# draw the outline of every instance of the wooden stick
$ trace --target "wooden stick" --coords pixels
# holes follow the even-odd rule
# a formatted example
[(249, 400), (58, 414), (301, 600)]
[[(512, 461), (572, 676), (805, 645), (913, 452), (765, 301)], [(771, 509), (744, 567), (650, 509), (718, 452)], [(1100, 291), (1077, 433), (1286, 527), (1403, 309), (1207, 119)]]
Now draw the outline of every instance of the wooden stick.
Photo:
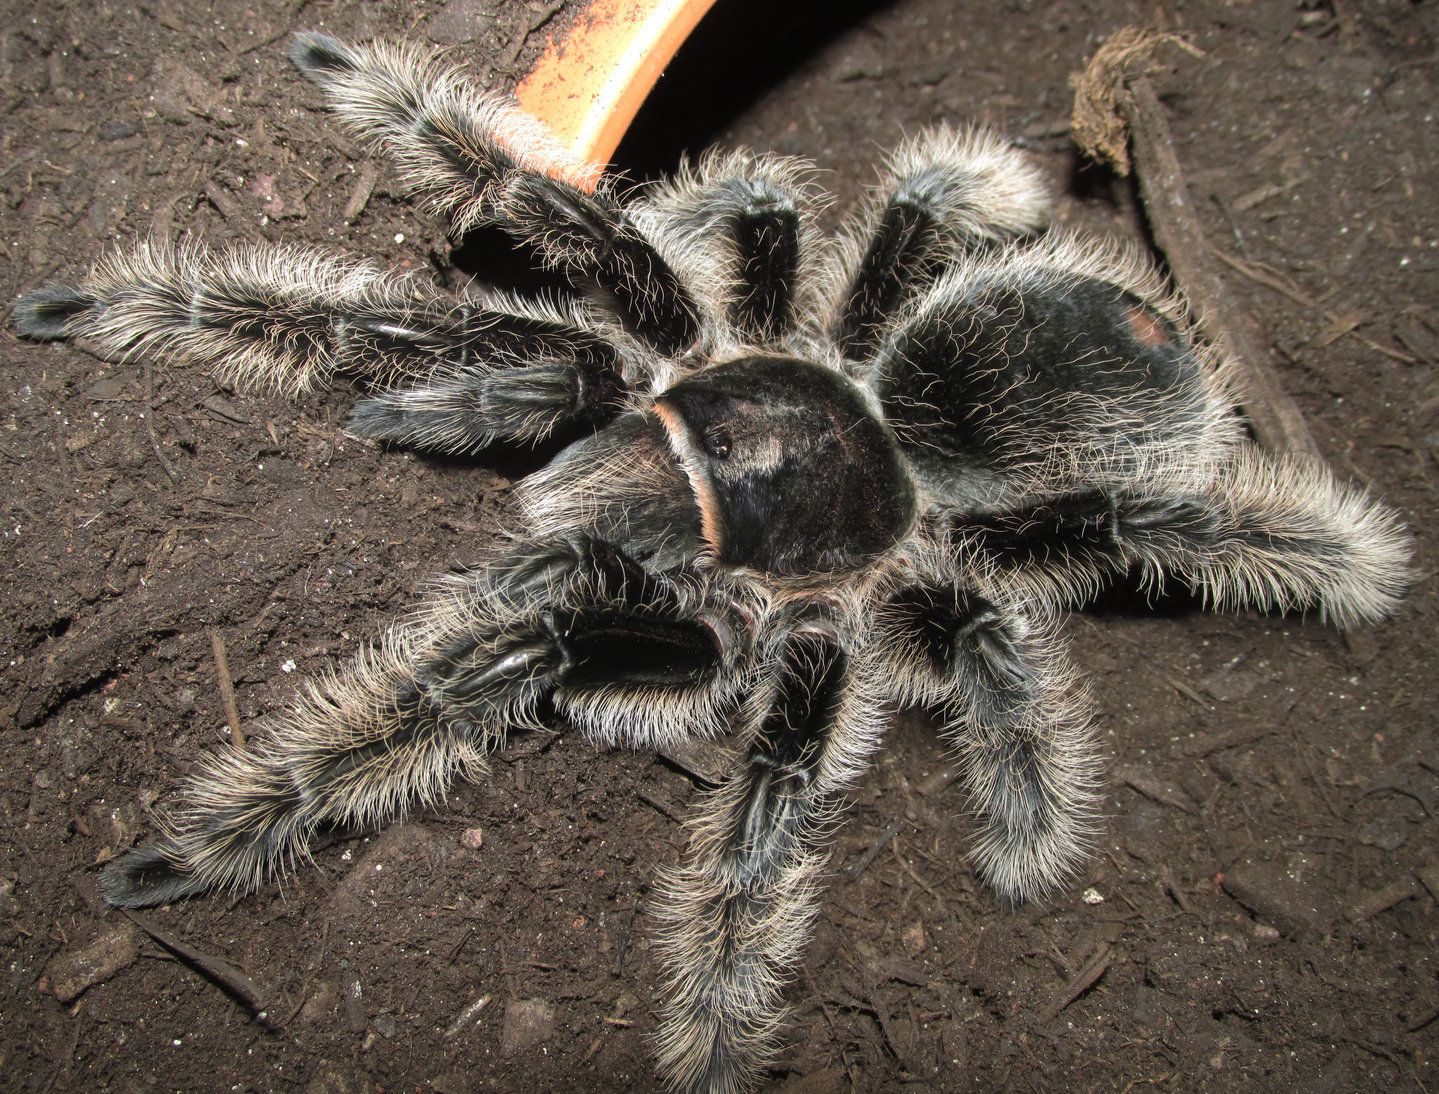
[(239, 718), (232, 679), (229, 672), (225, 645), (222, 637), (217, 629), (211, 628), (208, 633), (216, 666), (218, 682), (223, 705), (233, 744), (236, 748), (243, 750), (246, 745), (246, 739)]
[(1127, 27), (1111, 35), (1076, 80), (1071, 132), (1080, 149), (1093, 159), (1110, 163), (1120, 175), (1137, 174), (1140, 198), (1156, 244), (1167, 264), (1173, 281), (1192, 307), (1200, 333), (1232, 361), (1243, 405), (1257, 440), (1264, 446), (1318, 458), (1319, 450), (1296, 404), (1284, 392), (1268, 363), (1267, 351), (1250, 335), (1246, 318), (1232, 303), (1194, 210), (1164, 111), (1147, 73), (1155, 49), (1169, 43), (1198, 57), (1202, 53), (1177, 36)]
[(122, 909), (126, 916), (149, 935), (154, 941), (181, 961), (220, 987), (247, 1007), (255, 1019), (263, 1026), (273, 1029), (279, 1028), (278, 1023), (269, 1015), (265, 1001), (265, 993), (244, 973), (224, 959), (196, 948), (162, 928), (147, 916), (134, 910)]
[(1131, 153), (1146, 217), (1175, 282), (1194, 309), (1198, 327), (1209, 341), (1227, 351), (1240, 369), (1243, 406), (1260, 445), (1318, 458), (1319, 450), (1299, 408), (1283, 390), (1268, 363), (1266, 353), (1248, 333), (1246, 321), (1233, 304), (1196, 217), (1163, 108), (1149, 78), (1142, 75), (1129, 79), (1119, 106), (1129, 125)]

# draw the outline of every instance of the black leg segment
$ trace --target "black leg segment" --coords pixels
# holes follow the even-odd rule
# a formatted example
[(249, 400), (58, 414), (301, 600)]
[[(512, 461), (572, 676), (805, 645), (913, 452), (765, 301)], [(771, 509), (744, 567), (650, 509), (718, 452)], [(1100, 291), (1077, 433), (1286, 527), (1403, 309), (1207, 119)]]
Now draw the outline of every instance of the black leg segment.
[(931, 707), (953, 745), (961, 777), (975, 810), (975, 855), (979, 869), (1005, 902), (1017, 903), (1034, 898), (1060, 883), (1083, 857), (1091, 827), (1096, 763), (1082, 698), (1076, 698), (1072, 670), (1051, 652), (1055, 637), (1038, 631), (1016, 604), (1001, 602), (960, 586), (926, 585), (900, 590), (882, 608), (876, 621), (881, 652), (905, 699)]
[(816, 908), (824, 839), (843, 800), (843, 792), (877, 746), (884, 727), (878, 708), (828, 624), (816, 621), (793, 628), (779, 640), (766, 706), (752, 705), (752, 740), (738, 771), (707, 802), (686, 863), (664, 881), (656, 914), (662, 923), (661, 941), (670, 975), (670, 993), (659, 1040), (660, 1066), (678, 1089), (723, 1094), (746, 1089), (770, 1054), (783, 1013), (781, 990), (804, 945)]
[(543, 176), (513, 172), (505, 180), (497, 207), (497, 224), (514, 237), (537, 247), (544, 258), (580, 283), (592, 282), (609, 295), (636, 334), (664, 354), (677, 354), (690, 347), (699, 336), (699, 318), (693, 300), (652, 244), (630, 223), (619, 206), (602, 195), (589, 194), (565, 182)]
[(737, 287), (728, 318), (734, 326), (758, 342), (773, 341), (794, 328), (800, 261), (800, 213), (793, 196), (778, 188), (757, 182), (743, 188), (730, 220), (729, 233), (732, 240)]

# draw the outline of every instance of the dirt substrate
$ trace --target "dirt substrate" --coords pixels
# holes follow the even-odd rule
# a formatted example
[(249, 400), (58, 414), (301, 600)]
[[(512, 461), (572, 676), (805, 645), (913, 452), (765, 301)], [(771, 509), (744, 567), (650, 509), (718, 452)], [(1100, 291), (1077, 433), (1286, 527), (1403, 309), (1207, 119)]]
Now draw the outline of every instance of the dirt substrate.
[[(1110, 781), (1103, 840), (1079, 880), (1051, 902), (1003, 913), (966, 864), (964, 806), (930, 725), (902, 716), (837, 836), (822, 915), (790, 995), (794, 1016), (771, 1080), (783, 1090), (1433, 1090), (1439, 1037), (1435, 580), (1433, 546), (1439, 437), (1435, 3), (1390, 0), (1149, 3), (905, 0), (888, 6), (722, 2), (666, 80), (618, 159), (637, 174), (662, 169), (714, 141), (812, 157), (843, 212), (861, 196), (879, 150), (927, 123), (981, 118), (1025, 143), (1061, 193), (1058, 218), (1093, 231), (1142, 237), (1130, 184), (1079, 164), (1068, 140), (1069, 76), (1118, 28), (1160, 20), (1204, 52), (1170, 55), (1157, 80), (1208, 239), (1259, 277), (1226, 267), (1228, 286), (1332, 466), (1397, 506), (1415, 533), (1418, 582), (1397, 619), (1343, 636), (1316, 619), (1208, 615), (1188, 600), (1115, 596), (1068, 622), (1076, 658), (1093, 682)], [(155, 834), (155, 810), (227, 735), (211, 636), (223, 641), (244, 727), (284, 710), (297, 681), (347, 657), (421, 597), (428, 576), (482, 559), (507, 521), (510, 485), (533, 459), (429, 460), (359, 442), (339, 431), (353, 391), (310, 393), (292, 402), (235, 392), (175, 362), (104, 362), (78, 346), (25, 344), (4, 329), (0, 749), (0, 1087), (28, 1091), (501, 1091), (657, 1089), (647, 1051), (660, 991), (645, 907), (658, 869), (678, 860), (696, 785), (683, 770), (647, 754), (600, 753), (575, 734), (522, 739), (495, 760), (491, 778), (386, 831), (334, 840), (280, 886), (153, 911), (155, 927), (244, 973), (263, 998), (271, 1027), (97, 899), (97, 865)], [(95, 255), (149, 235), (213, 243), (277, 239), (355, 253), (459, 287), (476, 268), (473, 253), (455, 259), (443, 228), (413, 213), (387, 169), (330, 124), (282, 54), (292, 27), (446, 44), (485, 83), (508, 86), (568, 13), (562, 5), (477, 1), (155, 3), (21, 6), (0, 23), (0, 163), (6, 296), (81, 272)]]

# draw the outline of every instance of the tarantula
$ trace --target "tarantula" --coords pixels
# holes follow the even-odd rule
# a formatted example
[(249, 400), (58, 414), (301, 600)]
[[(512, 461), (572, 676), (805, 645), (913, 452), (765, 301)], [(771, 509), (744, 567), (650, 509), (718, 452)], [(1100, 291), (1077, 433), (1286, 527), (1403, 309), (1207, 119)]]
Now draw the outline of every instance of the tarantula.
[(1244, 437), (1225, 360), (1195, 342), (1181, 304), (1146, 263), (1115, 248), (1043, 230), (1049, 203), (1036, 170), (991, 133), (931, 129), (891, 155), (879, 193), (836, 240), (820, 237), (807, 165), (778, 156), (713, 152), (630, 201), (566, 156), (538, 125), (419, 53), (305, 33), (290, 54), (345, 122), (389, 154), (420, 203), (461, 231), (496, 225), (584, 291), (539, 301), (498, 293), (458, 301), (357, 261), (260, 245), (221, 254), (149, 244), (104, 260), (81, 284), (46, 287), (21, 298), (15, 322), (31, 338), (89, 337), (110, 352), (177, 354), (209, 363), (227, 381), (294, 392), (345, 372), (372, 384), (346, 426), (354, 435), (446, 454), (564, 435), (578, 438), (519, 487), (524, 537), (484, 569), (445, 580), (426, 607), (344, 670), (311, 682), (293, 710), (247, 750), (225, 749), (197, 777), (169, 834), (105, 868), (101, 891), (116, 906), (156, 905), (210, 889), (248, 890), (296, 862), (322, 825), (375, 826), (440, 795), (453, 775), (480, 776), (485, 754), (510, 732), (557, 714), (598, 743), (645, 748), (735, 732), (742, 743), (736, 770), (700, 807), (685, 864), (663, 877), (653, 909), (670, 978), (656, 1052), (674, 1088), (720, 1092), (748, 1086), (774, 1049), (785, 987), (816, 911), (829, 834), (898, 703), (933, 711), (972, 802), (975, 866), (1005, 903), (1029, 900), (1067, 879), (1092, 838), (1099, 778), (1087, 706), (1056, 633), (1056, 615), (1127, 571), (1154, 588), (1172, 574), (1216, 607), (1316, 608), (1342, 627), (1384, 617), (1407, 584), (1407, 545), (1395, 516), (1309, 461), (1265, 455)]

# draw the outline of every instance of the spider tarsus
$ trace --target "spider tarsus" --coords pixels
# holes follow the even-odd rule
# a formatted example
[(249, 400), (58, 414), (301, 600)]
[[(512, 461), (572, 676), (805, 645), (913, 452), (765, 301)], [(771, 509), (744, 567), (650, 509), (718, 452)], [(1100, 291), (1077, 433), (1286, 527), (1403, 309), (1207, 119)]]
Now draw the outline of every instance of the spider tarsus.
[(175, 844), (167, 842), (152, 845), (130, 853), (108, 864), (99, 877), (99, 891), (105, 901), (115, 907), (136, 909), (172, 903), (209, 889), (208, 879), (198, 878), (186, 866)]
[(83, 287), (63, 285), (54, 285), (23, 294), (14, 306), (13, 319), (18, 333), (23, 337), (40, 341), (73, 337), (79, 329), (83, 329), (87, 316), (99, 303), (94, 293)]
[(358, 66), (358, 61), (352, 50), (339, 40), (319, 32), (295, 32), (288, 50), (289, 58), (299, 71), (317, 84), (324, 86), (342, 73), (354, 71)]

